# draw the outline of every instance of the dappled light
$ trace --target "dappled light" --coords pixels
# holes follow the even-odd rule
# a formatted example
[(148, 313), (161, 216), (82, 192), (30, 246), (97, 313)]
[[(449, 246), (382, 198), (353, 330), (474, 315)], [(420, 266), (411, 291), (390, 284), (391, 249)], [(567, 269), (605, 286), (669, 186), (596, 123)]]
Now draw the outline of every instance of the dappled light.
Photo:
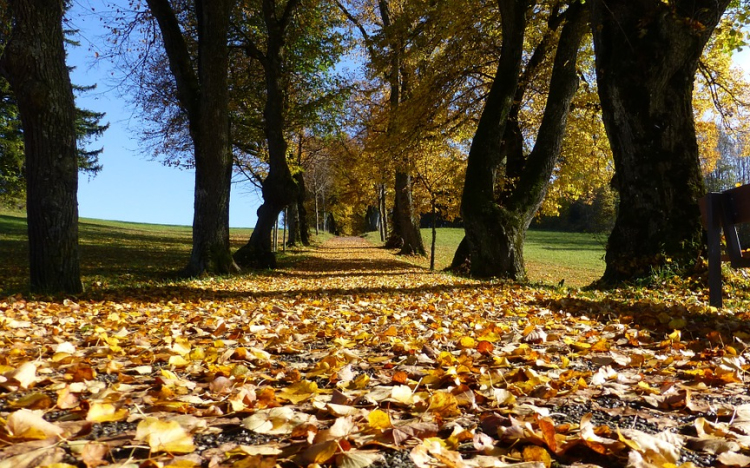
[[(617, 468), (637, 458), (670, 460), (676, 466), (708, 466), (742, 457), (743, 427), (750, 418), (750, 400), (744, 387), (746, 342), (750, 339), (750, 316), (719, 312), (706, 306), (707, 293), (700, 280), (690, 283), (666, 277), (657, 291), (644, 288), (584, 292), (571, 288), (526, 286), (500, 281), (479, 281), (424, 269), (358, 237), (338, 237), (314, 248), (298, 249), (285, 255), (278, 270), (184, 280), (148, 281), (148, 275), (127, 279), (115, 270), (77, 299), (10, 297), (0, 302), (0, 336), (7, 345), (1, 352), (0, 405), (2, 454), (20, 467), (31, 467), (27, 453), (36, 453), (36, 459), (76, 466), (183, 463), (176, 466), (311, 466), (361, 467), (432, 466), (490, 467), (588, 463)], [(124, 235), (119, 251), (108, 241), (110, 256), (133, 260), (134, 250), (150, 256), (156, 244)], [(729, 449), (718, 454), (707, 447), (722, 443)]]

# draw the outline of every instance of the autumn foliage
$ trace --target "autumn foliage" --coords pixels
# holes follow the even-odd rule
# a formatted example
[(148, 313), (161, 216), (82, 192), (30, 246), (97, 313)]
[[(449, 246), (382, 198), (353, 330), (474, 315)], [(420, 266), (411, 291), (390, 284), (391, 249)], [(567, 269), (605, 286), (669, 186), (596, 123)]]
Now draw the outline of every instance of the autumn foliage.
[(357, 238), (336, 238), (281, 271), (262, 275), (201, 280), (135, 289), (93, 291), (78, 300), (31, 300), (16, 296), (0, 302), (0, 456), (5, 466), (240, 467), (376, 466), (548, 467), (555, 463), (577, 466), (747, 466), (750, 404), (744, 385), (750, 329), (745, 312), (720, 314), (706, 306), (707, 292), (697, 283), (669, 279), (656, 290), (635, 289), (601, 293), (482, 282), (425, 271)]

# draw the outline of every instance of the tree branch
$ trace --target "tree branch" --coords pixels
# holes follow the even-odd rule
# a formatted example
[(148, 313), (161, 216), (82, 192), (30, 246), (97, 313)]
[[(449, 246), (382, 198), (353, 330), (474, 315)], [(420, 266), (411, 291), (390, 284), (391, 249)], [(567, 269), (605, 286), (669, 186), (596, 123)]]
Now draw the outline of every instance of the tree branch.
[(198, 103), (200, 95), (200, 83), (192, 64), (186, 43), (181, 31), (177, 18), (168, 0), (146, 0), (153, 16), (158, 22), (167, 55), (169, 59), (170, 70), (174, 76), (180, 102), (192, 118), (198, 111)]

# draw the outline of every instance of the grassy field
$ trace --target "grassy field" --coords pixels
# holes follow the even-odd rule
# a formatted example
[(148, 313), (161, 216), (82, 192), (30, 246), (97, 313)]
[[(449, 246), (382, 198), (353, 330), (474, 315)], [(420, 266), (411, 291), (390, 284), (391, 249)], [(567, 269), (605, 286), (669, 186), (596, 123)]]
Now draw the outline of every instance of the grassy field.
[[(180, 269), (186, 264), (191, 246), (191, 227), (80, 219), (80, 244), (82, 276), (87, 287), (106, 288), (176, 280)], [(527, 237), (525, 252), (527, 267), (531, 281), (557, 285), (563, 278), (567, 286), (584, 286), (597, 279), (603, 271), (603, 238), (593, 235), (570, 233), (530, 231)], [(28, 274), (28, 248), (26, 238), (26, 220), (22, 214), (0, 210), (0, 281), (0, 297), (27, 290)], [(463, 236), (463, 229), (443, 228), (438, 230), (436, 250), (436, 269), (442, 269), (449, 265), (456, 247)], [(230, 237), (233, 250), (243, 245), (251, 235), (252, 229), (231, 229)], [(430, 242), (430, 229), (421, 231), (428, 250)], [(414, 258), (413, 261), (425, 267), (429, 266), (429, 259)], [(374, 232), (365, 236), (374, 243), (380, 242)]]
[[(186, 226), (157, 225), (87, 219), (82, 218), (79, 225), (79, 231), (82, 278), (86, 286), (106, 287), (119, 284), (135, 285), (145, 282), (155, 282), (176, 279), (179, 271), (186, 264), (191, 248), (191, 228)], [(26, 238), (26, 220), (22, 214), (3, 211), (0, 216), (0, 296), (27, 290), (28, 276), (28, 246)], [(231, 229), (230, 238), (233, 251), (248, 241), (253, 229)]]
[[(585, 286), (598, 279), (604, 271), (604, 243), (606, 239), (603, 235), (530, 230), (527, 234), (524, 253), (529, 279), (533, 282), (557, 284), (564, 279), (567, 286)], [(437, 230), (435, 264), (436, 269), (442, 269), (448, 266), (458, 245), (463, 237), (463, 229), (455, 228), (441, 228)], [(422, 236), (429, 254), (431, 239), (431, 229), (422, 229)], [(378, 233), (369, 233), (365, 236), (374, 243), (379, 243)], [(414, 258), (415, 263), (429, 267), (429, 259)]]

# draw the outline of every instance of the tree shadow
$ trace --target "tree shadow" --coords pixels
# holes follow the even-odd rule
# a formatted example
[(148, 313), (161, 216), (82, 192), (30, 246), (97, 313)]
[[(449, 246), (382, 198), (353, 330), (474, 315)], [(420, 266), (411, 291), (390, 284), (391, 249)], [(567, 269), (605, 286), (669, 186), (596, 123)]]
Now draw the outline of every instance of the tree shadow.
[(179, 298), (180, 302), (239, 300), (261, 300), (285, 298), (300, 300), (349, 297), (353, 295), (361, 295), (447, 293), (477, 289), (477, 284), (460, 284), (456, 285), (428, 284), (407, 287), (389, 286), (329, 287), (292, 288), (283, 290), (251, 291), (245, 291), (214, 287), (210, 289), (204, 289), (186, 284), (170, 284), (168, 285), (147, 285), (135, 287), (128, 287), (104, 289), (87, 292), (80, 299), (92, 300), (96, 301), (103, 300), (127, 303), (137, 303), (146, 300)]

